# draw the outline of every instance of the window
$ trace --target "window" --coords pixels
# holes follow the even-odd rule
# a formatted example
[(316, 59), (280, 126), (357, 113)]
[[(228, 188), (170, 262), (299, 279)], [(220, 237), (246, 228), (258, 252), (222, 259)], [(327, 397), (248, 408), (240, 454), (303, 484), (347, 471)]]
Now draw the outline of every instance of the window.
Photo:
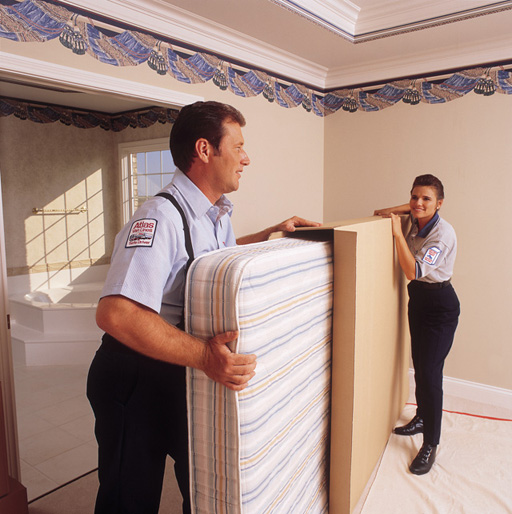
[(168, 145), (168, 138), (129, 143), (119, 144), (119, 153), (121, 165), (122, 183), (123, 224), (127, 222), (138, 207), (151, 196), (153, 196), (172, 180), (175, 168)]

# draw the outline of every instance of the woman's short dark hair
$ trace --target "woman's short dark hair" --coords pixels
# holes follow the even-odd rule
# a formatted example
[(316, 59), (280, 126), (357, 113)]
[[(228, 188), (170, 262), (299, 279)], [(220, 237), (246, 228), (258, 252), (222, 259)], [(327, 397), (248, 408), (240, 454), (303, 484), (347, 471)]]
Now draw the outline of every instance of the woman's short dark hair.
[(437, 199), (439, 200), (444, 199), (444, 188), (442, 182), (436, 177), (430, 174), (425, 174), (416, 177), (414, 181), (412, 186), (411, 193), (415, 187), (422, 186), (426, 186), (434, 188), (436, 192)]
[(205, 138), (218, 152), (224, 132), (223, 123), (228, 122), (238, 123), (241, 127), (245, 126), (245, 118), (237, 109), (227, 104), (211, 101), (203, 102), (199, 101), (183, 107), (177, 117), (171, 130), (169, 146), (175, 164), (182, 172), (188, 172), (196, 155), (195, 144), (198, 139)]

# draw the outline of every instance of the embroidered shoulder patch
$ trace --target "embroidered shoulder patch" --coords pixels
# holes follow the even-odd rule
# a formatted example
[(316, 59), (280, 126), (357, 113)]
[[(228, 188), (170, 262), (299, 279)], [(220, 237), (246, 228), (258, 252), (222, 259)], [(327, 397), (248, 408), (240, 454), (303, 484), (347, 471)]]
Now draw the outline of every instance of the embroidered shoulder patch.
[(152, 247), (154, 237), (156, 232), (157, 220), (153, 219), (139, 219), (141, 220), (134, 221), (131, 227), (125, 246), (126, 248), (137, 247)]
[(426, 263), (430, 265), (434, 265), (436, 262), (441, 253), (441, 251), (439, 248), (434, 246), (428, 249), (427, 250), (422, 260)]

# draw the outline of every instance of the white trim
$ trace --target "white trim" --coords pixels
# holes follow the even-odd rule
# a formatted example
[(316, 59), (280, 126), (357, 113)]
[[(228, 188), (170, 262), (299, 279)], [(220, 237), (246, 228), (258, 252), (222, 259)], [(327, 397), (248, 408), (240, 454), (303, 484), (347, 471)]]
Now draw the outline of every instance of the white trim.
[[(511, 2), (499, 2), (495, 0), (456, 0), (431, 0), (427, 3), (423, 0), (409, 0), (405, 2), (401, 0), (392, 0), (379, 3), (362, 10), (356, 24), (355, 40), (362, 40), (361, 36), (368, 32), (386, 34), (395, 26), (399, 32), (407, 29), (408, 24), (420, 27), (429, 27), (440, 22), (453, 21), (459, 21), (470, 15), (485, 14), (493, 11), (498, 7), (502, 8), (509, 6)], [(497, 6), (498, 2), (502, 5)]]
[(332, 0), (297, 0), (293, 1), (287, 0), (270, 0), (274, 3), (285, 9), (295, 13), (310, 21), (323, 27), (330, 31), (342, 36), (352, 42), (354, 41), (356, 33), (356, 23), (360, 14), (361, 8), (351, 2), (345, 0), (333, 2)]
[[(443, 380), (443, 386), (444, 394), (454, 396), (463, 399), (503, 408), (512, 409), (512, 390), (497, 387), (445, 376)], [(409, 378), (414, 384), (414, 370), (409, 368)]]
[(7, 265), (6, 260), (3, 209), (1, 182), (0, 183), (0, 283), (1, 287), (0, 300), (0, 381), (2, 384), (3, 406), (4, 410), (9, 475), (20, 482), (21, 477), (18, 448), (18, 441), (14, 387), (14, 372), (12, 356), (11, 337), (11, 332), (8, 326), (8, 316), (10, 312), (8, 300), (7, 277)]
[[(172, 5), (164, 0), (64, 0), (67, 4), (115, 19), (153, 33), (169, 36), (176, 40), (228, 57), (288, 78), (293, 81), (324, 89), (341, 88), (355, 84), (383, 81), (402, 76), (426, 74), (444, 69), (470, 67), (476, 63), (509, 60), (512, 36), (507, 35), (489, 43), (478, 43), (462, 49), (455, 43), (453, 48), (430, 53), (430, 49), (423, 55), (414, 55), (404, 61), (403, 57), (395, 59), (366, 62), (362, 65), (328, 68), (276, 47), (225, 26)], [(344, 28), (352, 23), (363, 24), (365, 30), (381, 28), (393, 22), (389, 18), (389, 8), (396, 15), (401, 13), (404, 19), (411, 21), (440, 12), (447, 15), (452, 9), (460, 12), (459, 0), (435, 0), (432, 6), (425, 6), (423, 1), (411, 0), (404, 10), (404, 2), (395, 0), (382, 3), (379, 8), (362, 8), (358, 13), (358, 6), (348, 0), (336, 1), (296, 0), (292, 3), (304, 5), (293, 10), (288, 0), (270, 0), (283, 8), (297, 12), (305, 7), (311, 10), (310, 20), (318, 24), (318, 14), (322, 14), (331, 23), (337, 22)], [(491, 0), (467, 0), (469, 9), (488, 4), (496, 4)], [(338, 15), (333, 18), (333, 12), (337, 11)]]
[(249, 36), (160, 0), (65, 0), (67, 4), (102, 15), (156, 34), (160, 34), (211, 52), (261, 68), (296, 81), (323, 88), (327, 74), (327, 68)]
[(156, 105), (167, 106), (183, 106), (205, 98), (199, 96), (183, 93), (168, 89), (117, 78), (102, 74), (87, 71), (0, 51), (0, 73), (7, 75), (42, 84), (49, 84), (68, 87), (74, 90), (96, 94), (116, 95), (133, 99), (150, 101)]
[(427, 76), (432, 73), (442, 74), (440, 70), (447, 70), (455, 68), (473, 67), (475, 62), (486, 62), (507, 60), (511, 58), (512, 38), (512, 31), (511, 34), (499, 39), (483, 44), (478, 42), (473, 46), (468, 46), (463, 49), (457, 46), (435, 53), (426, 52), (425, 54), (412, 56), (406, 59), (402, 57), (365, 63), (361, 65), (351, 67), (347, 66), (330, 70), (325, 85), (326, 89), (341, 88), (355, 84), (374, 83), (379, 82), (384, 83), (388, 80), (397, 78), (423, 74)]
[(130, 176), (130, 165), (129, 161), (130, 151), (121, 148), (119, 144), (118, 152), (120, 171), (120, 197), (119, 199), (121, 207), (120, 214), (121, 216), (119, 222), (121, 227), (126, 224), (130, 217), (132, 209), (130, 203), (130, 199), (132, 195), (132, 190)]
[(368, 32), (373, 36), (407, 31), (409, 25), (420, 27), (428, 27), (437, 23), (451, 20), (456, 21), (463, 19), (469, 15), (482, 14), (494, 11), (497, 7), (501, 8), (510, 6), (512, 2), (496, 2), (496, 0), (465, 0), (463, 4), (458, 0), (431, 0), (427, 3), (423, 0), (385, 0), (362, 7), (348, 0), (270, 0), (274, 3), (288, 10), (296, 13), (308, 20), (325, 28), (345, 38), (353, 43), (365, 40)]
[[(328, 68), (276, 47), (225, 26), (171, 5), (163, 0), (64, 0), (67, 4), (158, 34), (170, 36), (175, 39), (243, 63), (266, 70), (279, 76), (288, 77), (290, 81), (307, 84), (320, 89), (332, 89), (370, 82), (380, 82), (403, 76), (428, 74), (439, 70), (474, 66), (478, 63), (509, 60), (512, 42), (512, 34), (499, 35), (491, 41), (479, 41), (477, 33), (474, 43), (463, 47), (454, 42), (454, 46), (433, 52), (429, 49), (422, 55), (414, 55), (407, 58), (384, 59), (357, 65)], [(149, 85), (142, 87), (137, 83), (14, 55), (0, 52), (0, 71), (44, 83), (63, 84), (80, 91), (128, 96), (134, 99), (147, 99), (158, 105), (185, 105), (203, 98)], [(311, 0), (305, 4), (325, 4), (324, 9), (332, 9), (334, 1), (322, 2)], [(367, 19), (365, 12), (374, 13), (377, 19), (388, 11), (367, 10), (359, 17)], [(354, 16), (350, 1), (344, 0), (346, 4), (344, 11), (349, 18)], [(409, 16), (419, 7), (416, 0), (404, 14)], [(384, 5), (393, 5), (396, 10), (404, 5), (392, 1)], [(472, 8), (477, 0), (469, 0)]]
[(141, 140), (130, 142), (120, 143), (118, 146), (121, 155), (121, 152), (124, 156), (129, 153), (158, 151), (169, 148), (169, 138), (156, 138), (148, 140)]
[(443, 388), (446, 393), (457, 397), (466, 399), (499, 407), (508, 408), (512, 408), (512, 390), (505, 389), (478, 383), (463, 380), (450, 377), (444, 377)]

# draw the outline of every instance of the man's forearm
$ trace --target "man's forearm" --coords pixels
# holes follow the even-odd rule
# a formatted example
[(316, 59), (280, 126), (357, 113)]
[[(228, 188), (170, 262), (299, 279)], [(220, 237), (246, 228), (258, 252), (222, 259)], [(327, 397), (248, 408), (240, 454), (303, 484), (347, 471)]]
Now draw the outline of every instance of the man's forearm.
[(96, 315), (97, 324), (103, 330), (127, 346), (138, 352), (155, 359), (175, 364), (197, 368), (201, 368), (204, 357), (204, 343), (168, 323), (156, 312), (123, 296), (115, 295), (102, 298), (99, 303)]
[(103, 297), (99, 303), (96, 316), (98, 326), (122, 343), (136, 351), (154, 359), (201, 370), (210, 378), (235, 391), (243, 390), (255, 373), (256, 355), (239, 354), (231, 352), (228, 345), (238, 338), (238, 331), (231, 331), (216, 335), (207, 341), (199, 340), (168, 323), (156, 312), (121, 295)]
[(279, 232), (293, 232), (298, 227), (318, 227), (322, 224), (295, 216), (275, 225), (267, 228), (261, 231), (251, 235), (241, 237), (237, 239), (237, 244), (241, 245), (246, 244), (267, 241), (271, 235), (271, 234)]
[(274, 226), (268, 228), (254, 234), (243, 236), (237, 239), (236, 241), (238, 245), (242, 245), (266, 241), (270, 238), (270, 235), (276, 231)]

